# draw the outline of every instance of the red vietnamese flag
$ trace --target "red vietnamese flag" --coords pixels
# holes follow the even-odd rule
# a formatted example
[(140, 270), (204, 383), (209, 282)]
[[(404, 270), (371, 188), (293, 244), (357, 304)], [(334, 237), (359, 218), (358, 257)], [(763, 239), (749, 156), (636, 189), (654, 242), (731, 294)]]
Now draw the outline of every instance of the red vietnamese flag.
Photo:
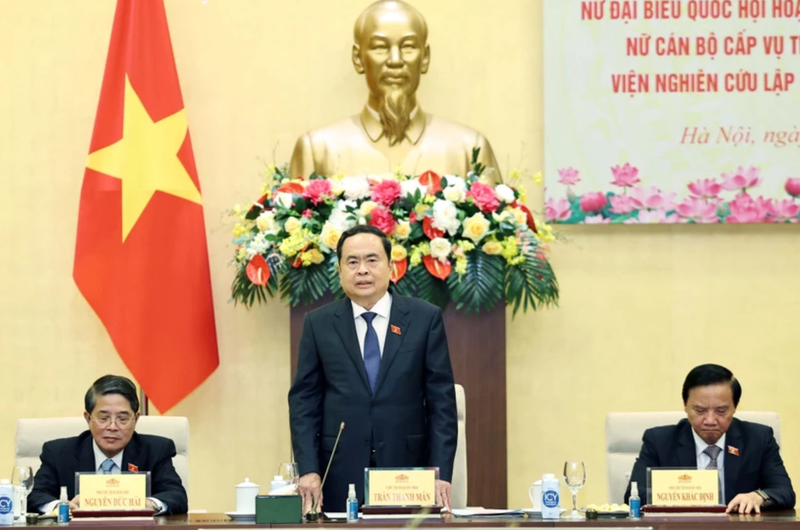
[(203, 382), (218, 367), (218, 353), (201, 194), (178, 77), (173, 55), (163, 0), (118, 0), (98, 109), (81, 194), (74, 269), (75, 282), (104, 325), (117, 351), (154, 405), (162, 412), (167, 411)]

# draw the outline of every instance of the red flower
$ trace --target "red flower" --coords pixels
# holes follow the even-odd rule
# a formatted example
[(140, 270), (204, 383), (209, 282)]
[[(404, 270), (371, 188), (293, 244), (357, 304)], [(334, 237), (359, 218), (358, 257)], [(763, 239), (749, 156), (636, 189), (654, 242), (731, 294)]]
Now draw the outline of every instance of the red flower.
[(601, 192), (586, 192), (580, 199), (580, 208), (585, 213), (593, 213), (601, 211), (607, 204), (607, 197)]
[(434, 172), (429, 170), (420, 175), (419, 180), (420, 184), (425, 185), (427, 194), (433, 196), (438, 191), (442, 190), (441, 183), (441, 177)]
[(392, 266), (391, 281), (396, 284), (407, 272), (408, 261), (407, 257), (401, 261), (392, 261), (391, 264)]
[(378, 228), (388, 235), (391, 235), (396, 225), (396, 221), (390, 212), (379, 206), (373, 209), (370, 215), (369, 224)]
[(311, 219), (313, 213), (311, 209), (307, 209), (302, 212), (302, 216), (307, 219)]
[(314, 205), (318, 205), (319, 203), (324, 202), (325, 198), (330, 198), (332, 195), (330, 181), (325, 179), (316, 179), (309, 182), (309, 183), (302, 192), (302, 197), (305, 199), (309, 199)]
[(439, 229), (432, 226), (434, 219), (426, 215), (423, 219), (423, 232), (428, 238), (432, 240), (436, 238), (444, 237), (445, 232)]
[(499, 207), (500, 203), (496, 197), (495, 192), (492, 187), (475, 181), (467, 193), (467, 197), (472, 197), (475, 203), (483, 213), (492, 213)]
[(401, 186), (396, 180), (386, 179), (375, 186), (372, 192), (372, 200), (377, 203), (386, 207), (390, 207), (401, 195)]
[(267, 284), (271, 273), (268, 265), (265, 259), (260, 254), (255, 254), (251, 259), (246, 267), (246, 273), (249, 280), (256, 285), (263, 286)]
[(441, 280), (445, 280), (450, 274), (452, 270), (452, 266), (450, 262), (443, 263), (439, 260), (429, 255), (425, 255), (423, 258), (423, 262), (426, 268), (431, 275)]
[(302, 194), (304, 189), (302, 185), (298, 183), (285, 183), (278, 188), (277, 192), (281, 192), (297, 194)]
[(411, 212), (409, 218), (409, 224), (413, 224), (417, 222), (417, 216), (416, 212)]

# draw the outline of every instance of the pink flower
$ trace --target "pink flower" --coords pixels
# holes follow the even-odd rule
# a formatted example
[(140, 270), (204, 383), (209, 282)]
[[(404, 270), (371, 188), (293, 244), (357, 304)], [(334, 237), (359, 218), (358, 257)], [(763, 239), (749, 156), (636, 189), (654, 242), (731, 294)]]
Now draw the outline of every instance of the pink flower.
[(757, 186), (761, 181), (759, 174), (760, 170), (752, 166), (746, 170), (740, 165), (735, 172), (729, 173), (723, 173), (721, 176), (723, 180), (722, 187), (727, 190), (742, 190), (743, 193), (749, 188)]
[(386, 207), (390, 207), (401, 195), (402, 191), (400, 183), (391, 179), (385, 179), (374, 187), (371, 198), (375, 202)]
[(609, 218), (604, 218), (601, 214), (596, 216), (589, 216), (585, 218), (585, 224), (609, 224), (612, 220)]
[(688, 188), (691, 193), (699, 197), (710, 199), (718, 196), (722, 188), (722, 187), (715, 179), (703, 179), (688, 184)]
[(682, 203), (677, 206), (677, 213), (687, 221), (690, 220), (696, 223), (716, 223), (719, 221), (716, 214), (718, 202), (710, 202), (697, 197), (687, 197)]
[(561, 199), (557, 200), (551, 197), (547, 201), (545, 207), (546, 221), (566, 221), (571, 215), (570, 202), (566, 199)]
[(559, 169), (558, 173), (560, 177), (559, 182), (560, 183), (568, 186), (576, 184), (580, 182), (579, 173), (575, 168), (569, 167), (570, 168)]
[(311, 219), (313, 213), (311, 209), (307, 209), (302, 212), (302, 217), (303, 217), (307, 219)]
[(800, 178), (788, 178), (785, 184), (785, 189), (788, 194), (794, 197), (800, 197)]
[(598, 212), (604, 208), (607, 204), (606, 196), (601, 192), (588, 192), (580, 197), (580, 208), (585, 213), (593, 213)]
[(614, 195), (609, 198), (612, 206), (610, 211), (617, 214), (628, 214), (638, 207), (634, 200), (628, 195), (622, 194), (624, 195)]
[(409, 216), (409, 224), (413, 224), (417, 222), (417, 215), (415, 212), (411, 212)]
[(638, 173), (638, 168), (632, 166), (627, 162), (623, 167), (615, 166), (611, 168), (614, 179), (610, 184), (623, 187), (631, 187), (640, 182), (640, 179), (637, 177)]
[(800, 204), (797, 203), (790, 199), (786, 199), (778, 201), (776, 200), (769, 205), (769, 214), (775, 218), (775, 222), (798, 222), (797, 214), (800, 214)]
[(326, 179), (314, 179), (309, 182), (302, 192), (302, 197), (305, 199), (309, 199), (314, 205), (318, 205), (319, 203), (324, 202), (325, 198), (329, 198), (332, 196), (331, 187), (331, 182)]
[(678, 222), (678, 215), (674, 213), (666, 216), (666, 212), (662, 210), (640, 210), (638, 214), (638, 219), (639, 223), (647, 223), (651, 224), (656, 223), (674, 223)]
[(500, 203), (494, 191), (491, 186), (475, 182), (471, 187), (467, 194), (467, 197), (472, 197), (475, 203), (483, 213), (490, 213), (495, 211), (499, 207)]
[(631, 192), (631, 196), (634, 203), (639, 208), (643, 208), (655, 210), (661, 210), (665, 211), (674, 209), (674, 205), (675, 193), (662, 193), (657, 187), (652, 187), (648, 189), (642, 188), (634, 188)]
[(772, 201), (761, 197), (755, 200), (748, 194), (742, 193), (729, 203), (731, 215), (726, 218), (727, 223), (761, 223), (766, 221)]
[(396, 225), (396, 222), (391, 213), (382, 207), (378, 206), (371, 211), (370, 216), (369, 224), (378, 228), (388, 235), (391, 235)]

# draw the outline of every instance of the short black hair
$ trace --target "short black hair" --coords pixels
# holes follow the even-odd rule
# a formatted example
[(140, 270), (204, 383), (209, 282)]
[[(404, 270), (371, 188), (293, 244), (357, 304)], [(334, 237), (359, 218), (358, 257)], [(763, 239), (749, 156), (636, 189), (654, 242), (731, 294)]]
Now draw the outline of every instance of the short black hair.
[(730, 370), (722, 366), (715, 364), (705, 364), (696, 367), (690, 371), (685, 380), (683, 385), (682, 394), (684, 405), (687, 403), (689, 393), (693, 388), (718, 384), (730, 384), (732, 390), (733, 396), (734, 407), (738, 407), (742, 392), (741, 385)]
[(358, 234), (371, 234), (380, 238), (388, 260), (391, 261), (391, 252), (392, 246), (390, 241), (384, 232), (375, 226), (369, 225), (356, 225), (343, 232), (338, 241), (336, 250), (338, 257), (338, 261), (341, 262), (343, 245), (345, 240)]
[(132, 381), (126, 377), (113, 375), (106, 375), (96, 380), (86, 393), (85, 398), (85, 409), (88, 414), (91, 414), (96, 406), (97, 398), (104, 395), (113, 394), (117, 394), (121, 395), (127, 399), (134, 413), (137, 413), (139, 409), (139, 402), (136, 387)]

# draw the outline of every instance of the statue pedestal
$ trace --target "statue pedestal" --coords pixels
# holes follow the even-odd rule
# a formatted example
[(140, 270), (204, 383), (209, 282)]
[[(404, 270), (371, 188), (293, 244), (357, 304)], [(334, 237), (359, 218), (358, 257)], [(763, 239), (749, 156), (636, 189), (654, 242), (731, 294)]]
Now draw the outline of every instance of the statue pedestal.
[[(506, 307), (501, 303), (492, 310), (478, 315), (455, 311), (454, 306), (449, 306), (443, 314), (455, 380), (464, 387), (466, 396), (468, 480), (468, 505), (501, 508), (507, 508), (507, 445), (506, 414)], [(290, 308), (291, 332), (291, 375), (295, 375), (298, 350), (305, 313), (330, 302), (332, 298), (326, 298), (311, 306)]]

